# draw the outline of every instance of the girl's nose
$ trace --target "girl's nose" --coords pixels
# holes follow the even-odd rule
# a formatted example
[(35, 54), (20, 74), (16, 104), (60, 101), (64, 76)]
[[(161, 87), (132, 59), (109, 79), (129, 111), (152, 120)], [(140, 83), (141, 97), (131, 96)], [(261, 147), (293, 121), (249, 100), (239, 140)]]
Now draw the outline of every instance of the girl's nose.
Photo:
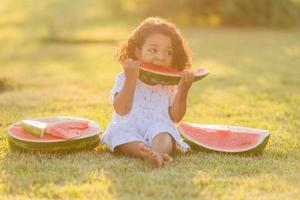
[(159, 51), (156, 55), (156, 58), (159, 60), (164, 60), (165, 57), (163, 56), (165, 56), (164, 53), (160, 52)]

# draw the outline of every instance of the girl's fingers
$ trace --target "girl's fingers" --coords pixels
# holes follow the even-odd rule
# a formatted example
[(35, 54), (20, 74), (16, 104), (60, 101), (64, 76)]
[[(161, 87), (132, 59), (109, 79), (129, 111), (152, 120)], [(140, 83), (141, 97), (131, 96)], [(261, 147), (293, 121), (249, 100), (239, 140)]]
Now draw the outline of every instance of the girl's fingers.
[(187, 82), (188, 80), (188, 75), (185, 71), (184, 76), (184, 81)]
[(190, 73), (190, 81), (194, 81), (195, 77), (193, 73)]
[(187, 71), (183, 71), (181, 75), (182, 80), (185, 82), (192, 82), (194, 79), (195, 78), (192, 72)]
[(190, 73), (187, 73), (186, 76), (187, 77), (186, 80), (188, 82), (191, 80)]
[(139, 68), (141, 64), (138, 60), (134, 60), (130, 58), (126, 59), (125, 59), (123, 63), (123, 66), (126, 68)]
[(140, 67), (141, 64), (140, 61), (137, 60), (134, 62), (135, 66)]

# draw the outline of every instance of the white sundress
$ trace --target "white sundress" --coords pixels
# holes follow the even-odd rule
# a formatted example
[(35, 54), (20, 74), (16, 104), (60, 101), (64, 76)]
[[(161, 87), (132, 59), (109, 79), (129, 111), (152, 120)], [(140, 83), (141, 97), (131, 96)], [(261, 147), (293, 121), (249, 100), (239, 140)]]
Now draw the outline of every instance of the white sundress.
[[(131, 111), (124, 116), (118, 115), (115, 111), (113, 114), (111, 123), (107, 127), (102, 137), (102, 143), (107, 144), (113, 153), (115, 147), (119, 145), (135, 141), (140, 141), (151, 147), (153, 138), (159, 133), (166, 132), (172, 136), (176, 142), (176, 146), (179, 150), (186, 151), (190, 149), (189, 145), (183, 142), (176, 126), (169, 116), (169, 106), (171, 106), (175, 98), (177, 86), (169, 85), (159, 85), (151, 86), (146, 84), (139, 80), (137, 80)], [(125, 79), (124, 72), (118, 74), (115, 84), (110, 94), (110, 100), (113, 102), (114, 95), (122, 89)]]

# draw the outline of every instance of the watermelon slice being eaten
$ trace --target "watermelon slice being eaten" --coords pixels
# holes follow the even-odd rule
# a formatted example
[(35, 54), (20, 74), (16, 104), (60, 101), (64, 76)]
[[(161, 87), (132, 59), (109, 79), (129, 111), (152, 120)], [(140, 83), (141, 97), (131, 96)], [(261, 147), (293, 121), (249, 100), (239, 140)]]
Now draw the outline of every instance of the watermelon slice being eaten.
[(178, 125), (181, 134), (187, 142), (191, 145), (192, 149), (219, 152), (243, 154), (258, 154), (262, 153), (268, 142), (270, 134), (267, 130), (263, 130), (259, 129), (234, 126), (218, 125), (200, 124), (183, 122)]
[[(179, 71), (175, 69), (164, 69), (158, 66), (156, 66), (148, 64), (144, 64), (140, 67), (139, 78), (140, 80), (147, 84), (152, 85), (158, 85), (156, 84), (165, 85), (175, 85), (179, 83), (180, 79), (180, 71)], [(193, 72), (196, 77), (194, 81), (197, 81), (202, 79), (206, 76), (207, 76), (209, 72), (206, 68), (202, 67), (204, 68), (199, 68), (197, 69)]]

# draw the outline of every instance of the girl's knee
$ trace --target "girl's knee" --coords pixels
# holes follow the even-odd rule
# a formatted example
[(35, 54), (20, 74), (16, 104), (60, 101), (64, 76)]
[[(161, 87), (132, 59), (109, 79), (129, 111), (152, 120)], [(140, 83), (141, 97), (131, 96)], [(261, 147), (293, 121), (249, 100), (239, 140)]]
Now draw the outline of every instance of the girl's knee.
[(174, 141), (174, 139), (171, 135), (170, 133), (166, 132), (162, 132), (158, 134), (153, 138), (153, 140), (157, 138), (162, 139), (170, 140)]

